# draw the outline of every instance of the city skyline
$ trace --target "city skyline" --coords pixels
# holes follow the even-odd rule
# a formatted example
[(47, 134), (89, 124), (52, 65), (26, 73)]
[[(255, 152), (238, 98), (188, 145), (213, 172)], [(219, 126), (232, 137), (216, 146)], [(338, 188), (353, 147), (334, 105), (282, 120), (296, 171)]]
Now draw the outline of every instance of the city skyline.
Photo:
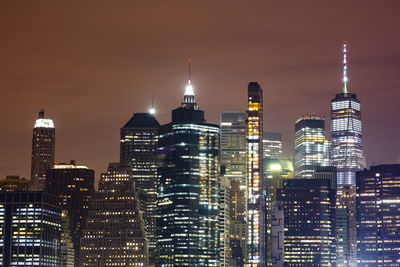
[[(124, 12), (119, 20), (111, 13), (106, 15), (105, 21), (112, 20), (116, 22), (105, 28), (102, 19), (96, 16), (90, 23), (85, 19), (91, 6), (82, 6), (82, 14), (77, 15), (78, 26), (68, 21), (68, 7), (65, 11), (55, 4), (42, 11), (33, 6), (29, 17), (23, 12), (13, 19), (3, 11), (1, 20), (5, 28), (5, 40), (0, 51), (2, 58), (0, 85), (8, 102), (0, 106), (3, 114), (14, 113), (1, 119), (5, 126), (0, 144), (4, 155), (0, 164), (0, 176), (16, 175), (29, 178), (31, 132), (38, 111), (44, 107), (47, 115), (54, 120), (57, 131), (57, 152), (55, 163), (76, 159), (96, 171), (96, 181), (108, 162), (118, 160), (118, 129), (134, 112), (148, 112), (153, 97), (156, 110), (156, 118), (162, 123), (166, 123), (173, 107), (179, 104), (187, 71), (185, 62), (188, 57), (193, 58), (193, 73), (194, 89), (198, 101), (207, 112), (207, 121), (218, 123), (219, 113), (225, 111), (244, 111), (245, 84), (257, 80), (263, 87), (265, 96), (264, 113), (264, 130), (283, 133), (283, 156), (293, 156), (293, 124), (300, 113), (315, 112), (329, 116), (330, 99), (341, 90), (341, 44), (344, 38), (348, 41), (351, 91), (356, 93), (363, 105), (363, 138), (367, 164), (400, 163), (399, 142), (394, 142), (400, 131), (399, 126), (389, 123), (398, 120), (396, 112), (399, 95), (396, 88), (400, 81), (397, 77), (400, 41), (394, 34), (396, 9), (390, 6), (367, 4), (356, 16), (360, 23), (351, 24), (334, 18), (327, 7), (348, 17), (358, 6), (349, 2), (343, 11), (341, 5), (316, 5), (298, 16), (300, 28), (292, 29), (294, 21), (287, 21), (287, 26), (277, 26), (286, 21), (277, 19), (276, 24), (269, 24), (277, 17), (265, 18), (272, 12), (262, 5), (248, 22), (240, 17), (241, 26), (229, 26), (234, 17), (250, 12), (250, 6), (239, 13), (239, 4), (226, 11), (227, 23), (215, 20), (223, 6), (210, 10), (189, 5), (171, 6), (178, 9), (171, 14), (178, 15), (176, 19), (156, 11), (159, 20), (148, 25), (148, 30), (177, 28), (170, 38), (157, 31), (149, 36), (137, 29), (137, 19), (132, 19), (132, 30), (126, 23), (130, 25), (130, 14)], [(144, 48), (150, 40), (167, 42), (166, 47), (155, 46)], [(312, 20), (331, 14), (319, 26), (312, 27)], [(191, 14), (191, 32), (181, 23), (189, 17), (184, 12)], [(104, 43), (92, 52), (87, 48), (102, 39)], [(183, 42), (174, 42), (175, 48), (167, 44), (182, 34)], [(105, 39), (117, 30), (115, 41), (106, 43)], [(13, 16), (20, 7), (5, 3), (12, 12)], [(85, 41), (80, 45), (68, 42), (69, 38)], [(48, 19), (54, 19), (54, 26), (42, 25)], [(64, 31), (55, 34), (52, 27), (64, 27)], [(138, 33), (139, 39), (127, 39), (130, 33)], [(163, 19), (170, 19), (172, 24), (161, 27)], [(104, 3), (94, 8), (100, 11), (107, 9)], [(210, 21), (200, 19), (209, 11)], [(309, 12), (314, 12), (320, 8), (320, 14), (311, 16)], [(150, 12), (151, 6), (143, 5), (144, 10)], [(16, 110), (14, 105), (18, 102), (22, 108)], [(33, 32), (39, 39), (29, 38)], [(120, 53), (111, 47), (121, 47)], [(41, 20), (40, 15), (46, 15), (46, 20)], [(102, 48), (107, 52), (102, 57)], [(331, 125), (327, 119), (327, 130)], [(365, 31), (359, 33), (360, 26)], [(221, 53), (223, 47), (228, 51)], [(56, 41), (56, 37), (65, 42)], [(245, 53), (250, 48), (253, 52)]]

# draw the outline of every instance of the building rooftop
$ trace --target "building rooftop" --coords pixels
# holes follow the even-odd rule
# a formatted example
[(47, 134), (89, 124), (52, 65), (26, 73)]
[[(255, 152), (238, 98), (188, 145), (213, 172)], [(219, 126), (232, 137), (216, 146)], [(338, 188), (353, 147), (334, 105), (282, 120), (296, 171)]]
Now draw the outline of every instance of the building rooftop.
[(152, 114), (148, 113), (134, 113), (132, 117), (123, 127), (124, 128), (128, 128), (133, 127), (131, 128), (142, 127), (146, 127), (153, 128), (158, 127), (161, 125), (159, 123)]

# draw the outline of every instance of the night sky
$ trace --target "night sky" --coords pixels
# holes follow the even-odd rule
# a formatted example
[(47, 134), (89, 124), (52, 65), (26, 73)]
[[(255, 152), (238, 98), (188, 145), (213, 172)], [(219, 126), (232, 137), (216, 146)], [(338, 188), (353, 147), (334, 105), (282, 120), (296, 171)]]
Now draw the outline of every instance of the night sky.
[(330, 116), (330, 100), (341, 91), (342, 59), (342, 42), (348, 40), (349, 91), (357, 94), (362, 106), (364, 149), (368, 164), (400, 163), (400, 107), (400, 1), (253, 1), (147, 1), (42, 1), (1, 1), (0, 6), (0, 77), (1, 99), (0, 178), (13, 174), (30, 178), (32, 128), (40, 108), (45, 108), (46, 115), (54, 120), (56, 127), (56, 162), (65, 162), (74, 159), (96, 170), (96, 178), (107, 168), (108, 162), (119, 160), (119, 130), (135, 112), (147, 112), (153, 97), (160, 124), (169, 122), (172, 110), (181, 103), (187, 78), (187, 59), (192, 57), (192, 81), (199, 107), (205, 111), (208, 122), (219, 123), (219, 112), (245, 110), (248, 81), (260, 82), (264, 92), (264, 130), (283, 132), (284, 155), (292, 156), (295, 120), (303, 113), (314, 112)]

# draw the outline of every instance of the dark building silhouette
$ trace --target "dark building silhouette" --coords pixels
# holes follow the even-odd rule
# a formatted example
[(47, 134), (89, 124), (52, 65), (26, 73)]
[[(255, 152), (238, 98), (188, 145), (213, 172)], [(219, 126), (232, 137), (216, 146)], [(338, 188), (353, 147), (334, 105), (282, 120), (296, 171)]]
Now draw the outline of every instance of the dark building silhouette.
[(43, 190), (46, 184), (46, 171), (54, 164), (55, 150), (55, 130), (53, 120), (44, 117), (44, 110), (39, 111), (39, 117), (36, 121), (33, 131), (32, 144), (31, 174), (31, 186), (32, 190)]
[(25, 178), (20, 178), (19, 176), (13, 175), (8, 175), (10, 176), (6, 176), (6, 179), (0, 180), (0, 192), (4, 192), (23, 191), (28, 191), (30, 188), (30, 180), (26, 180)]
[[(88, 213), (90, 203), (94, 194), (94, 171), (83, 165), (79, 165), (73, 160), (68, 164), (64, 163), (55, 165), (47, 171), (46, 191), (59, 197), (62, 209), (68, 211), (70, 230), (75, 251), (75, 255), (76, 259), (79, 259), (80, 238), (82, 231), (84, 228)], [(76, 265), (78, 265), (76, 260)]]
[(95, 195), (89, 213), (86, 225), (81, 238), (81, 266), (148, 266), (148, 244), (139, 202), (137, 193), (128, 168), (121, 167), (118, 163), (110, 163), (107, 172), (102, 174), (99, 184), (99, 190)]
[(287, 179), (283, 181), (283, 187), (278, 189), (277, 196), (277, 200), (281, 202), (283, 206), (285, 231), (284, 235), (285, 257), (284, 255), (285, 266), (302, 266), (306, 267), (313, 266), (336, 266), (336, 231), (335, 216), (336, 188), (331, 188), (332, 182), (330, 179), (301, 179)]
[(157, 154), (158, 130), (160, 125), (153, 115), (149, 113), (135, 113), (131, 119), (121, 128), (120, 139), (120, 164), (129, 168), (131, 176), (139, 192), (140, 206), (143, 213), (149, 246), (149, 251), (150, 261), (154, 262), (155, 252), (156, 208), (157, 180)]
[(1, 233), (0, 238), (0, 266), (47, 266), (56, 267), (60, 266), (60, 245), (61, 223), (61, 209), (59, 205), (59, 199), (52, 195), (42, 192), (5, 192), (0, 193), (0, 229)]
[(181, 107), (172, 111), (172, 122), (161, 126), (160, 130), (158, 150), (160, 165), (158, 169), (159, 179), (157, 197), (157, 266), (218, 266), (218, 189), (219, 167), (219, 126), (206, 123), (204, 117), (204, 112), (198, 108), (194, 98), (193, 88), (189, 80)]
[(356, 192), (357, 196), (356, 201), (357, 243), (357, 252), (358, 266), (362, 267), (371, 266), (398, 266), (400, 261), (400, 187), (400, 164), (383, 165), (371, 166), (369, 170), (365, 169), (356, 173)]

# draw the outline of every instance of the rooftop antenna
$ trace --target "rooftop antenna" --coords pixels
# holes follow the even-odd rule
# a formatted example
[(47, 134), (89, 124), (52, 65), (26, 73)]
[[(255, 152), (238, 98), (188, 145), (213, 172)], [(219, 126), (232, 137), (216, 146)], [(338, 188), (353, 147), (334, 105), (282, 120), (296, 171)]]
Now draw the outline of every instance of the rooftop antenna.
[(343, 89), (344, 94), (346, 94), (348, 93), (347, 84), (348, 80), (347, 73), (347, 45), (346, 41), (344, 41), (343, 46), (343, 79), (344, 86)]
[(189, 57), (188, 62), (188, 83), (190, 86), (191, 82), (190, 78), (191, 74), (191, 61), (192, 61)]
[(152, 99), (152, 103), (149, 113), (153, 115), (155, 114), (154, 104), (153, 97)]

